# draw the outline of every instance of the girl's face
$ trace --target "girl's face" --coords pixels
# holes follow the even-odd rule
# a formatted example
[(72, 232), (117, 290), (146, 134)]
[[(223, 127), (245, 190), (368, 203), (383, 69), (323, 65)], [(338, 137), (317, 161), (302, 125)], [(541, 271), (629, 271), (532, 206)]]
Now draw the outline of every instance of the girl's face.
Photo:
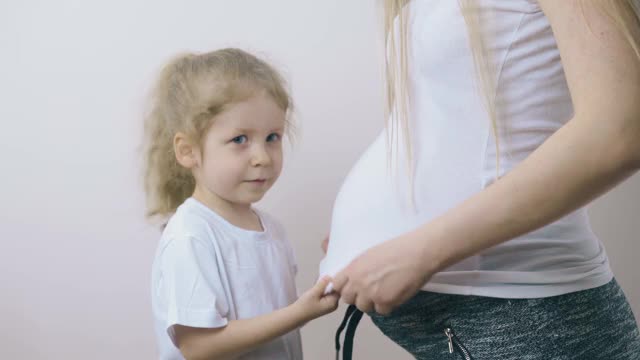
[(198, 165), (193, 169), (196, 182), (196, 192), (205, 197), (205, 202), (214, 202), (210, 205), (247, 205), (259, 201), (280, 175), (282, 167), (282, 140), (285, 124), (286, 113), (266, 94), (259, 93), (245, 101), (234, 105), (215, 118), (203, 140), (202, 151), (198, 152)]

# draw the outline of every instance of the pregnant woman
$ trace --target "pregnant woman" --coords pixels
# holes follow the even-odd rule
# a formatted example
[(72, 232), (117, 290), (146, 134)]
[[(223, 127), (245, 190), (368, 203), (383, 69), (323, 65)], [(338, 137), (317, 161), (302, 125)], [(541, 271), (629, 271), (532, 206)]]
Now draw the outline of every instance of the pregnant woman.
[(591, 230), (585, 205), (634, 174), (640, 167), (640, 31), (637, 1), (565, 0), (386, 0), (388, 125), (357, 162), (346, 179), (335, 202), (327, 254), (321, 265), (320, 274), (334, 276), (333, 287), (349, 305), (343, 326), (348, 322), (344, 356), (350, 356), (355, 327), (363, 312), (390, 338), (419, 359), (640, 359), (640, 336), (631, 309), (611, 270), (604, 247)]

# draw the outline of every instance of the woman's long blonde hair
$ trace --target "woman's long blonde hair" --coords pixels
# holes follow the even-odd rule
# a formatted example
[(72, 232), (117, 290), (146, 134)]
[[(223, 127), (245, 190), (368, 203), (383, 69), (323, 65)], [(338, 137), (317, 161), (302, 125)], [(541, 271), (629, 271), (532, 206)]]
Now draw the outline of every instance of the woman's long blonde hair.
[[(408, 47), (409, 17), (407, 4), (412, 0), (384, 0), (384, 17), (386, 93), (387, 100), (385, 105), (389, 143), (391, 152), (398, 148), (398, 134), (401, 132), (405, 134), (404, 150), (407, 156), (411, 182), (413, 186), (413, 172), (412, 149), (410, 133), (409, 110), (411, 100), (408, 88)], [(500, 151), (495, 93), (494, 69), (487, 53), (486, 39), (482, 36), (482, 24), (476, 0), (458, 0), (467, 28), (470, 45), (473, 55), (477, 79), (491, 124), (492, 131), (495, 139), (496, 153), (496, 179), (499, 175), (500, 167)], [(612, 18), (633, 49), (640, 60), (640, 22), (638, 16), (640, 12), (640, 0), (584, 0), (583, 3), (588, 1), (596, 5), (600, 11)]]
[(248, 99), (259, 92), (265, 91), (287, 115), (285, 127), (287, 132), (291, 132), (291, 117), (292, 103), (283, 79), (275, 69), (264, 61), (240, 49), (228, 48), (201, 54), (185, 54), (176, 57), (162, 68), (151, 94), (149, 107), (144, 124), (144, 185), (147, 202), (147, 217), (159, 216), (163, 218), (174, 212), (178, 206), (194, 193), (195, 181), (190, 171), (179, 165), (174, 152), (173, 140), (177, 132), (183, 132), (198, 146), (202, 144), (203, 138), (215, 117), (225, 111), (234, 104)]

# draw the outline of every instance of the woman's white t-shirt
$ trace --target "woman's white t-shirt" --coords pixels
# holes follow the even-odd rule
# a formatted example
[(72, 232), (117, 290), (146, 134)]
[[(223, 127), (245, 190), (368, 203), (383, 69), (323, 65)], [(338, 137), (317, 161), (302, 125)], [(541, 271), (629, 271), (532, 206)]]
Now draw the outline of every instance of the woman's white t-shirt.
[[(273, 219), (262, 211), (256, 211), (262, 223), (264, 231), (258, 232), (238, 228), (195, 199), (189, 198), (177, 209), (164, 230), (155, 257), (152, 269), (152, 304), (156, 333), (161, 359), (184, 359), (175, 344), (173, 327), (178, 324), (197, 328), (217, 328), (226, 326), (229, 321), (255, 317), (288, 306), (298, 298), (294, 281), (297, 267), (292, 249), (281, 226)], [(303, 359), (299, 330), (295, 330), (246, 354), (238, 359), (291, 360)]]
[[(386, 134), (384, 130), (364, 153), (348, 175), (335, 201), (328, 253), (320, 267), (320, 274), (334, 275), (367, 249), (425, 224), (491, 184), (497, 173), (505, 175), (573, 117), (573, 108), (556, 42), (547, 19), (535, 0), (479, 0), (487, 42), (488, 58), (496, 70), (495, 89), (500, 137), (500, 169), (496, 168), (496, 149), (490, 121), (479, 90), (466, 25), (457, 1), (421, 0), (409, 2), (410, 26), (409, 84), (411, 93), (410, 123), (415, 173), (413, 184), (414, 209), (409, 200), (411, 192), (404, 152), (398, 150), (389, 161)], [(552, 296), (606, 284), (612, 277), (604, 247), (591, 230), (584, 207), (537, 230), (506, 242), (475, 255), (433, 276), (422, 290), (444, 293), (512, 298), (530, 298)]]

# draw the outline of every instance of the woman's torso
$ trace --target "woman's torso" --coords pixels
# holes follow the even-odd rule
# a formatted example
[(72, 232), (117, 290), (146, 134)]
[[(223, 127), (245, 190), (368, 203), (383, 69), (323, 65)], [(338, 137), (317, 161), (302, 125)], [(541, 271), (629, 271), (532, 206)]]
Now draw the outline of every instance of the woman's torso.
[[(490, 185), (498, 173), (502, 175), (510, 171), (572, 117), (573, 110), (556, 43), (547, 19), (534, 0), (484, 0), (480, 2), (487, 36), (488, 59), (495, 68), (494, 78), (499, 130), (500, 166), (497, 170), (496, 148), (490, 120), (479, 91), (465, 23), (457, 1), (411, 1), (409, 83), (412, 100), (410, 110), (411, 141), (415, 172), (413, 191), (414, 208), (409, 200), (411, 194), (405, 156), (398, 150), (389, 167), (386, 131), (378, 136), (349, 173), (335, 201), (329, 250), (321, 265), (321, 274), (335, 274), (366, 249), (422, 225)], [(435, 275), (423, 289), (437, 292), (505, 297), (539, 297), (555, 295), (602, 285), (612, 278), (604, 248), (590, 229), (586, 209), (579, 209), (552, 224), (499, 245), (467, 259)]]

